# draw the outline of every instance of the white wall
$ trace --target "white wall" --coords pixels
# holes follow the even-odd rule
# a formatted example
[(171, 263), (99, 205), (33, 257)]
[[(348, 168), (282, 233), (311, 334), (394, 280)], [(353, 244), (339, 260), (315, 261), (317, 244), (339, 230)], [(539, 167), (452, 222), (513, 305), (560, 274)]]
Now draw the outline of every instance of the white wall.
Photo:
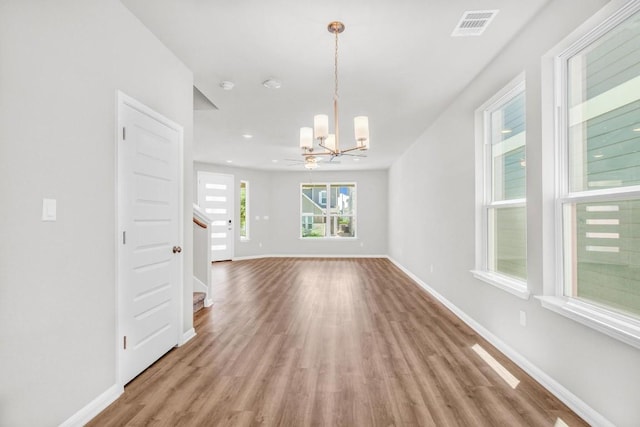
[[(374, 170), (370, 171), (318, 172), (282, 172), (274, 173), (271, 178), (271, 227), (274, 232), (270, 240), (270, 251), (275, 254), (292, 255), (387, 255), (388, 217), (387, 201), (388, 193), (388, 170)], [(300, 183), (325, 183), (329, 182), (355, 182), (357, 186), (356, 194), (357, 202), (356, 239), (334, 240), (300, 239)]]
[[(466, 88), (440, 117), (392, 167), (389, 173), (389, 251), (391, 256), (463, 311), (617, 426), (637, 426), (640, 419), (640, 351), (582, 325), (542, 308), (536, 299), (523, 300), (473, 278), (469, 270), (474, 268), (474, 110), (521, 72), (525, 70), (527, 82), (527, 143), (528, 253), (529, 285), (534, 294), (542, 293), (542, 209), (541, 56), (605, 4), (602, 0), (575, 1), (555, 0), (550, 2), (519, 36), (511, 42), (471, 84)], [(526, 311), (528, 323), (526, 327), (519, 326), (519, 310)]]
[[(2, 243), (0, 247), (0, 426), (54, 426), (64, 422), (116, 383), (115, 165), (116, 90), (121, 90), (185, 127), (184, 164), (186, 219), (183, 247), (191, 248), (192, 130), (192, 74), (117, 0), (55, 1), (10, 0), (0, 2), (0, 213)], [(58, 222), (41, 222), (42, 197), (57, 199)], [(192, 263), (189, 253), (185, 253), (186, 294), (191, 292)], [(185, 329), (192, 328), (190, 312), (185, 311)]]
[[(235, 175), (236, 185), (236, 200), (239, 200), (239, 186), (242, 179), (250, 182), (250, 241), (241, 243), (237, 232), (235, 246), (235, 257), (276, 255), (387, 255), (388, 222), (387, 205), (387, 170), (331, 172), (282, 172), (254, 170), (201, 163), (194, 163), (194, 177), (198, 170)], [(300, 240), (300, 184), (313, 182), (357, 182), (357, 239), (336, 241), (310, 240)]]

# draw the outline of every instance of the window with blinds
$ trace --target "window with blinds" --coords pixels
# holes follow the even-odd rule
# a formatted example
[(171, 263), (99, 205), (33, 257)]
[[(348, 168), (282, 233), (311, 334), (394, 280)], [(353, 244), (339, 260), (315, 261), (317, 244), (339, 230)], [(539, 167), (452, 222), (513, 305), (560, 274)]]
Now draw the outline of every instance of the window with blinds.
[(601, 35), (578, 47), (560, 59), (564, 71), (565, 87), (563, 111), (565, 124), (563, 149), (566, 162), (561, 180), (562, 193), (560, 199), (562, 210), (564, 275), (563, 295), (636, 317), (640, 317), (640, 12), (636, 12)]

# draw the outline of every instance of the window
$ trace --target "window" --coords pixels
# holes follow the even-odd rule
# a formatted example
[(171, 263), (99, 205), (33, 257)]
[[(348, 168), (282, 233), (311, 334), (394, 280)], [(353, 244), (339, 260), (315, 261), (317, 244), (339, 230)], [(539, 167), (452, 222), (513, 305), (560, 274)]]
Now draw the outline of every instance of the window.
[(598, 27), (556, 57), (556, 107), (561, 114), (556, 122), (558, 175), (556, 205), (556, 229), (561, 231), (556, 237), (558, 252), (556, 285), (553, 295), (541, 298), (544, 306), (632, 344), (640, 347), (640, 11), (640, 1), (617, 12)]
[(301, 238), (352, 238), (356, 236), (356, 184), (330, 183), (332, 184), (301, 184)]
[(249, 196), (249, 183), (246, 181), (241, 181), (240, 184), (240, 236), (241, 240), (249, 240), (249, 206), (248, 202)]
[(477, 190), (478, 194), (477, 225), (477, 242), (476, 268), (473, 272), (476, 277), (524, 298), (528, 298), (529, 294), (526, 283), (527, 277), (526, 222), (526, 151), (525, 88), (524, 77), (520, 76), (476, 111), (477, 136)]

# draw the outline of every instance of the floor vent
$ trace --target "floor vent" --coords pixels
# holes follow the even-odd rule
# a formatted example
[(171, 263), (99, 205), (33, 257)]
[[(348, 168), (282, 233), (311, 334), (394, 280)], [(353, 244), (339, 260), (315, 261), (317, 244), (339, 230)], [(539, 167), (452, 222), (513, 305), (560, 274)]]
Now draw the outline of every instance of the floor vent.
[(478, 36), (482, 34), (499, 11), (500, 10), (485, 10), (481, 11), (466, 11), (452, 32), (451, 36), (455, 37), (472, 36)]

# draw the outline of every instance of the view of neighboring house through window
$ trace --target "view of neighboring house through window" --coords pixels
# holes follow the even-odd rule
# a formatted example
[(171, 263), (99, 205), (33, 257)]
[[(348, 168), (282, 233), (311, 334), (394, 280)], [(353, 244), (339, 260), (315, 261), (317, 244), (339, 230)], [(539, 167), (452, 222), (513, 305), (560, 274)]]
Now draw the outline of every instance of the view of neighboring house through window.
[(478, 110), (479, 138), (478, 156), (481, 167), (477, 174), (479, 197), (483, 202), (478, 210), (480, 228), (477, 232), (480, 243), (477, 258), (476, 276), (491, 283), (497, 279), (504, 285), (526, 291), (527, 267), (526, 236), (526, 147), (525, 93), (524, 78), (519, 78), (490, 100)]
[(566, 83), (564, 92), (558, 102), (563, 112), (565, 126), (561, 129), (560, 158), (566, 158), (560, 183), (561, 191), (559, 202), (562, 213), (563, 281), (563, 296), (596, 305), (640, 319), (640, 12), (636, 12), (602, 36), (594, 36), (590, 42), (576, 47), (560, 59), (563, 71), (559, 78)]
[(356, 236), (356, 183), (328, 183), (326, 184), (301, 184), (301, 238), (352, 238)]
[(249, 213), (248, 201), (249, 195), (249, 183), (246, 181), (241, 181), (240, 184), (240, 236), (241, 240), (249, 240), (249, 221), (248, 223)]

